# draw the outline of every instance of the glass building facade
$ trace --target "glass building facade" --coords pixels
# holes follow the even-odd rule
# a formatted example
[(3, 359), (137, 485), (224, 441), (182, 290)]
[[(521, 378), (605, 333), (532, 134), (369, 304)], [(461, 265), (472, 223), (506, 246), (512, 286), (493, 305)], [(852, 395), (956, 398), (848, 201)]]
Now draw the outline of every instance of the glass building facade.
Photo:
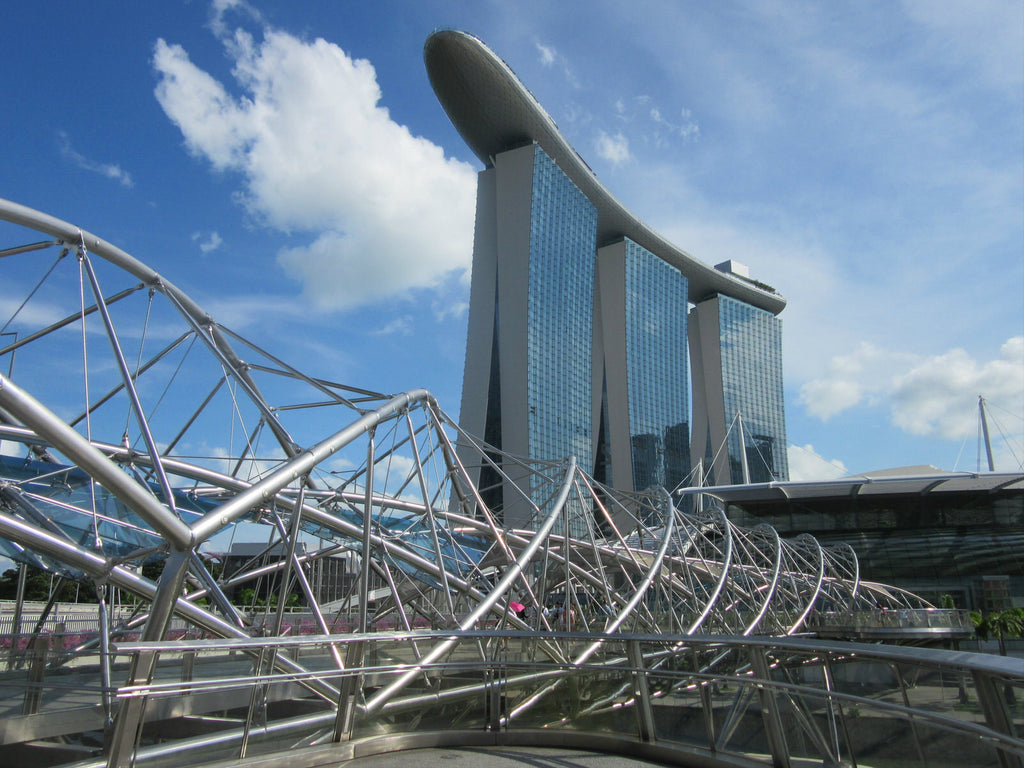
[(687, 362), (687, 280), (677, 269), (635, 243), (625, 240), (625, 367), (632, 466), (633, 488), (639, 491), (656, 485), (671, 490), (684, 483), (690, 470), (689, 449), (689, 397)]
[[(771, 321), (787, 305), (784, 297), (731, 262), (728, 269), (704, 263), (652, 230), (613, 197), (507, 65), (475, 39), (465, 35), (434, 35), (425, 55), (433, 87), (451, 120), (480, 162), (466, 358), (460, 427), (496, 447), (494, 462), (504, 453), (553, 463), (571, 456), (598, 480), (633, 492), (660, 486), (670, 490), (688, 484), (692, 470), (713, 452), (723, 457), (713, 476), (719, 483), (730, 483), (725, 410), (742, 413), (747, 429), (746, 451), (733, 441), (733, 458), (752, 458), (753, 478), (788, 476), (782, 396), (780, 325)], [(506, 521), (525, 519), (502, 495), (502, 467), (479, 469), (485, 505), (505, 503)], [(690, 307), (714, 302), (715, 323), (694, 323)], [(723, 306), (723, 326), (718, 329), (718, 302)]]
[[(725, 457), (717, 483), (742, 482), (742, 451), (738, 430), (725, 436), (737, 412), (742, 416), (750, 481), (788, 478), (782, 384), (781, 325), (774, 315), (723, 295), (713, 295), (696, 306), (713, 305), (712, 314), (698, 323), (689, 309), (691, 279), (674, 263), (623, 234), (610, 238), (601, 229), (601, 210), (539, 145), (531, 142), (496, 154), (479, 177), (467, 351), (460, 424), (500, 451), (542, 462), (573, 458), (600, 481), (625, 490), (674, 489), (691, 485), (692, 458), (716, 451)], [(525, 479), (523, 465), (480, 468), (481, 500), (510, 527), (532, 527), (537, 508), (543, 513), (547, 500), (505, 497), (502, 470), (518, 483)], [(691, 430), (700, 425), (699, 443)]]
[[(481, 172), (478, 185), (477, 218), (461, 426), (503, 452), (542, 462), (559, 461), (574, 456), (579, 467), (589, 470), (594, 463), (593, 371), (596, 208), (540, 147), (530, 143), (495, 156), (493, 167)], [(499, 471), (487, 465), (479, 470), (482, 501), (509, 527), (533, 527), (536, 507), (543, 517), (548, 500), (535, 494), (530, 503), (517, 494), (507, 495)], [(526, 481), (524, 467), (513, 462), (501, 468), (516, 482), (539, 488), (543, 480)], [(496, 452), (491, 457), (500, 467), (502, 458)]]
[(719, 323), (723, 398), (726, 418), (730, 421), (738, 417), (737, 425), (729, 431), (728, 448), (731, 483), (744, 483), (743, 464), (745, 458), (750, 482), (763, 482), (788, 479), (788, 464), (784, 409), (781, 320), (770, 313), (725, 296), (719, 296)]
[(590, 468), (593, 463), (592, 430), (592, 364), (595, 249), (597, 211), (584, 195), (540, 148), (536, 147), (531, 197), (527, 323), (527, 387), (529, 444), (528, 456), (540, 459), (560, 459), (574, 455), (582, 468)]
[(694, 458), (700, 456), (703, 467), (701, 485), (726, 485), (789, 480), (783, 386), (781, 321), (771, 313), (724, 295), (718, 295), (699, 303), (691, 310), (689, 334), (693, 389), (693, 412), (691, 446)]
[(1005, 476), (987, 481), (983, 475), (974, 490), (947, 490), (942, 473), (907, 482), (905, 491), (888, 491), (881, 482), (859, 489), (855, 477), (848, 487), (822, 485), (817, 494), (809, 486), (785, 495), (767, 488), (759, 496), (750, 492), (742, 501), (728, 500), (728, 516), (735, 524), (749, 528), (766, 522), (785, 536), (810, 532), (824, 547), (848, 543), (857, 554), (862, 579), (904, 587), (938, 605), (947, 594), (953, 597), (957, 607), (989, 611), (1024, 604), (1024, 490), (1019, 482), (1008, 484)]

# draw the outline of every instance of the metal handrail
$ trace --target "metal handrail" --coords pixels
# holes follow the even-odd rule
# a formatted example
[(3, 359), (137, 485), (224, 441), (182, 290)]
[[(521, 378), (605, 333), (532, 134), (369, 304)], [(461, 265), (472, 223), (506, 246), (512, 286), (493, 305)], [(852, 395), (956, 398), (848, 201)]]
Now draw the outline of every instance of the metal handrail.
[[(547, 731), (557, 730), (565, 743), (587, 744), (583, 736), (595, 729), (606, 732), (609, 712), (625, 713), (629, 726), (616, 731), (613, 740), (634, 745), (636, 754), (701, 753), (708, 761), (746, 759), (756, 764), (788, 765), (799, 756), (857, 765), (865, 748), (864, 712), (872, 723), (896, 722), (899, 753), (916, 752), (927, 767), (929, 744), (945, 734), (992, 756), (1002, 768), (1024, 767), (1024, 718), (1006, 699), (1006, 690), (1024, 695), (1024, 663), (1020, 659), (974, 653), (793, 638), (696, 635), (553, 633), (483, 630), (452, 632), (418, 631), (276, 638), (115, 643), (114, 653), (220, 657), (261, 650), (310, 654), (321, 648), (354, 644), (368, 660), (379, 654), (387, 660), (330, 672), (240, 674), (121, 687), (118, 699), (180, 698), (229, 689), (285, 690), (305, 676), (328, 676), (335, 685), (345, 676), (386, 688), (389, 680), (408, 679), (409, 664), (390, 655), (411, 639), (447, 644), (453, 654), (415, 666), (424, 684), (389, 701), (383, 713), (392, 718), (386, 747), (393, 750), (399, 734), (421, 747), (426, 737), (418, 727), (399, 727), (402, 716), (482, 701), (481, 709), (494, 712), (470, 728), (451, 728), (436, 738), (438, 744), (475, 743), (483, 731), (497, 743), (548, 743), (535, 718), (522, 722), (504, 714), (514, 711), (516, 697), (548, 689), (553, 680), (573, 681), (548, 703), (548, 712), (565, 710), (564, 722), (544, 724)], [(301, 734), (310, 748), (327, 749), (333, 742), (328, 734), (337, 709), (266, 722), (258, 732), (271, 750), (277, 734), (292, 739)], [(759, 748), (716, 744), (716, 712), (745, 702), (747, 734), (756, 725), (770, 735)], [(537, 662), (522, 652), (541, 639), (599, 650), (584, 664)], [(176, 742), (175, 752), (187, 766), (192, 749), (198, 759), (212, 743), (234, 750), (231, 733), (222, 733)], [(369, 735), (370, 718), (355, 719), (355, 725), (334, 742), (335, 746), (358, 741), (360, 754), (372, 754), (376, 737)], [(708, 736), (703, 740), (673, 736), (664, 715), (704, 722)], [(836, 684), (836, 673), (844, 669), (856, 675), (890, 673), (884, 685)], [(140, 748), (130, 756), (136, 766), (167, 752), (167, 745)], [(460, 648), (477, 655), (480, 649), (493, 649), (487, 656), (459, 657)], [(964, 697), (973, 697), (973, 709), (965, 708)], [(565, 696), (579, 696), (578, 703), (566, 703)], [(257, 713), (249, 712), (246, 722), (255, 722)]]

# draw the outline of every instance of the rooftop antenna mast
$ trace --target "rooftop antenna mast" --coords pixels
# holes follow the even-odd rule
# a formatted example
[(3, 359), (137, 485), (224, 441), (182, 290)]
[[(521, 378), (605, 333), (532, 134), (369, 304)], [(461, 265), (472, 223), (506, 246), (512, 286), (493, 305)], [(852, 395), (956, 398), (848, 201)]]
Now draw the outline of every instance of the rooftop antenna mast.
[(741, 467), (742, 471), (742, 482), (746, 485), (750, 485), (750, 474), (747, 455), (745, 433), (741, 413), (737, 410), (736, 421), (738, 426), (739, 434)]
[(993, 472), (995, 471), (991, 444), (986, 415), (985, 402), (983, 396), (979, 395), (979, 416), (982, 435), (987, 457), (988, 467), (988, 471)]

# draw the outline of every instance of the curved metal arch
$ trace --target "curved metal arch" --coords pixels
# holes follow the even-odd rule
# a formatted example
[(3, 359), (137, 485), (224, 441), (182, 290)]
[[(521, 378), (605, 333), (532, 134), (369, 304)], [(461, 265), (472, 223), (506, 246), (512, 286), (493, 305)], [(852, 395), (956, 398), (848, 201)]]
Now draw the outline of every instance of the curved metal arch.
[(7, 411), (47, 442), (57, 448), (98, 482), (113, 493), (127, 506), (146, 521), (178, 550), (187, 551), (193, 543), (192, 534), (181, 520), (164, 506), (147, 490), (129, 478), (81, 435), (4, 375), (0, 373), (0, 407)]
[[(698, 616), (690, 624), (685, 631), (685, 634), (694, 634), (711, 614), (728, 578), (733, 552), (732, 528), (722, 509), (716, 509), (708, 514), (713, 530), (720, 532), (724, 543), (721, 559), (715, 566), (718, 573), (713, 586), (708, 595), (705, 603)], [(689, 527), (686, 533), (693, 539), (693, 534)]]
[[(747, 530), (730, 523), (723, 508), (687, 514), (658, 495), (622, 493), (602, 485), (576, 465), (507, 455), (460, 431), (430, 394), (420, 389), (390, 397), (314, 378), (210, 319), (152, 270), (117, 255), (110, 263), (168, 299), (156, 303), (185, 332), (143, 363), (130, 375), (153, 374), (155, 383), (177, 384), (170, 369), (177, 360), (187, 373), (214, 376), (209, 394), (184, 427), (163, 413), (149, 421), (178, 441), (201, 412), (206, 427), (228, 408), (245, 441), (240, 451), (231, 446), (229, 470), (218, 472), (207, 458), (153, 450), (168, 435), (155, 432), (145, 451), (120, 443), (110, 428), (129, 396), (122, 363), (119, 382), (85, 407), (88, 414), (112, 401), (96, 421), (112, 434), (88, 441), (31, 394), (31, 379), (0, 379), (0, 418), (23, 424), (0, 424), (0, 439), (18, 441), (38, 460), (20, 470), (0, 458), (13, 480), (0, 496), (0, 537), (142, 598), (153, 614), (180, 616), (188, 625), (227, 638), (243, 638), (263, 627), (285, 632), (268, 612), (245, 617), (219, 592), (273, 573), (302, 575), (310, 563), (346, 548), (364, 569), (343, 611), (365, 610), (373, 596), (380, 600), (364, 627), (397, 626), (417, 665), (445, 651), (415, 639), (413, 616), (454, 635), (481, 619), (493, 626), (551, 630), (544, 617), (516, 618), (509, 610), (513, 598), (536, 605), (559, 589), (585, 630), (601, 625), (603, 637), (629, 630), (653, 633), (710, 632), (780, 634), (799, 631), (812, 609), (826, 603), (850, 610), (876, 599), (890, 605), (913, 604), (913, 596), (879, 585), (861, 584), (857, 561), (849, 548), (826, 549), (809, 537), (787, 542), (768, 526)], [(70, 514), (94, 514), (83, 495), (46, 497), (46, 478), (71, 477), (111, 484), (105, 521), (151, 535), (131, 550), (78, 547), (58, 528), (46, 530), (40, 510), (65, 506), (67, 531), (78, 530)], [(266, 523), (271, 544), (288, 554), (273, 563), (254, 563), (235, 576), (212, 578), (198, 558), (219, 534), (244, 523)], [(474, 465), (498, 470), (511, 495), (532, 506), (530, 528), (510, 529), (501, 524), (502, 508), (489, 509), (484, 492), (471, 481)], [(133, 575), (128, 566), (171, 549), (175, 577), (158, 584)], [(542, 640), (537, 647), (559, 665), (591, 660), (594, 646)], [(49, 331), (45, 343), (16, 341), (19, 357), (45, 354), (62, 339)], [(128, 302), (108, 333), (124, 341), (139, 302)], [(414, 697), (397, 689), (373, 705), (383, 712), (408, 706)], [(280, 428), (268, 454), (258, 440), (268, 412)], [(314, 414), (313, 438), (297, 431), (306, 408), (343, 408)], [(331, 628), (313, 591), (302, 586), (320, 629)], [(319, 547), (299, 557), (296, 546), (299, 534), (320, 537)], [(366, 449), (343, 473), (330, 466), (331, 459), (356, 452)], [(172, 485), (171, 501), (158, 492), (160, 467)], [(245, 344), (259, 360), (244, 364), (233, 350)], [(204, 594), (214, 595), (212, 607), (196, 605)], [(167, 624), (156, 622), (146, 636), (155, 637)]]
[[(544, 523), (536, 534), (528, 547), (524, 549), (513, 567), (508, 570), (493, 590), (461, 624), (460, 629), (469, 630), (487, 613), (494, 607), (523, 571), (547, 538), (558, 519), (562, 516), (576, 469), (575, 459), (570, 459), (565, 474), (565, 480), (554, 503)], [(440, 642), (413, 667), (368, 699), (362, 710), (368, 716), (380, 710), (388, 701), (405, 687), (422, 672), (423, 667), (440, 658), (459, 642), (455, 637)]]
[(761, 595), (762, 601), (759, 609), (745, 628), (742, 634), (747, 635), (753, 634), (763, 621), (769, 610), (776, 592), (781, 574), (782, 562), (782, 542), (776, 529), (766, 524), (761, 524), (750, 531), (750, 539), (757, 535), (767, 538), (771, 545), (772, 551), (772, 563), (770, 575)]
[[(0, 219), (56, 237), (53, 245), (75, 248), (82, 247), (138, 279), (146, 286), (166, 296), (214, 354), (221, 358), (227, 369), (250, 393), (257, 407), (266, 405), (248, 374), (243, 363), (224, 336), (218, 330), (210, 315), (190, 297), (162, 275), (114, 245), (74, 225), (9, 200), (0, 199)], [(265, 409), (264, 416), (285, 452), (295, 452), (296, 445), (270, 409)]]
[(798, 615), (785, 634), (792, 635), (799, 631), (813, 609), (814, 605), (820, 594), (825, 577), (825, 557), (820, 543), (809, 534), (800, 534), (793, 542), (793, 548), (795, 553), (801, 549), (808, 550), (815, 555), (816, 573), (809, 575), (808, 586), (813, 579), (813, 585), (808, 589), (804, 604)]

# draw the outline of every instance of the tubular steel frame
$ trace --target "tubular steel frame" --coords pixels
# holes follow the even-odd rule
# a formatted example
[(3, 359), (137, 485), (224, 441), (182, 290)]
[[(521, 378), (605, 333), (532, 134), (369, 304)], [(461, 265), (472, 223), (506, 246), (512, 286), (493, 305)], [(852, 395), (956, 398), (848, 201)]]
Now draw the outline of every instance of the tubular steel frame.
[[(95, 587), (99, 601), (96, 633), (49, 659), (68, 668), (98, 651), (106, 725), (102, 748), (110, 766), (130, 764), (147, 717), (144, 696), (113, 697), (117, 690), (144, 690), (154, 682), (158, 654), (138, 651), (119, 685), (109, 663), (118, 642), (157, 643), (180, 636), (242, 641), (307, 632), (317, 634), (402, 632), (412, 666), (373, 691), (360, 685), (367, 663), (362, 642), (331, 646), (331, 674), (315, 674), (289, 655), (263, 647), (253, 675), (292, 675), (310, 695), (338, 703), (339, 734), (354, 720), (386, 711), (455, 647), (466, 649), (458, 634), (478, 629), (516, 630), (537, 635), (536, 653), (561, 669), (587, 664), (603, 645), (600, 639), (580, 648), (546, 636), (561, 629), (609, 637), (625, 634), (784, 636), (799, 632), (813, 613), (928, 607), (912, 594), (862, 581), (851, 548), (826, 549), (807, 534), (785, 541), (771, 527), (737, 528), (717, 505), (684, 512), (663, 489), (630, 495), (599, 484), (573, 460), (545, 461), (504, 455), (461, 431), (424, 389), (387, 396), (308, 375), (220, 324), (172, 283), (122, 250), (72, 225), (11, 202), (0, 201), (1, 232), (21, 243), (0, 251), (0, 269), (12, 273), (8, 287), (36, 272), (39, 276), (0, 325), (0, 497), (0, 547), (7, 557)], [(531, 510), (529, 524), (511, 530), (487, 490), (471, 482), (485, 465), (500, 480), (506, 501)], [(227, 568), (232, 538), (256, 533), (266, 542), (262, 554)], [(343, 568), (343, 594), (327, 596), (320, 581), (329, 566)], [(291, 593), (301, 595), (306, 628), (284, 604)], [(478, 662), (490, 658), (492, 639), (476, 640)], [(456, 633), (417, 637), (416, 628)], [(708, 501), (713, 491), (702, 487), (692, 494)], [(117, 609), (125, 600), (135, 605), (129, 616)], [(344, 718), (341, 693), (353, 702)]]

